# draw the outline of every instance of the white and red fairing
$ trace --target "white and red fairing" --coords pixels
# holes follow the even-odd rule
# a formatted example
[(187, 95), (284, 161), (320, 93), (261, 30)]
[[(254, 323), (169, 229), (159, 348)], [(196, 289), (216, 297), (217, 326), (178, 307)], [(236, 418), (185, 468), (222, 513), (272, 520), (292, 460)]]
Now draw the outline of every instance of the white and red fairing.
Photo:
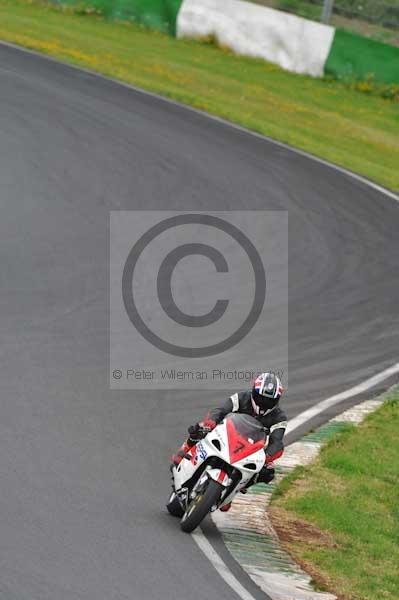
[(228, 495), (222, 498), (221, 506), (230, 502), (239, 490), (244, 488), (253, 476), (261, 470), (265, 462), (265, 454), (264, 450), (266, 438), (263, 428), (253, 418), (246, 415), (231, 413), (204, 438), (189, 450), (188, 454), (190, 458), (183, 459), (179, 465), (173, 469), (175, 492), (185, 488), (185, 484), (190, 480), (205, 461), (209, 462), (210, 457), (215, 457), (219, 459), (217, 468), (208, 464), (200, 478), (210, 477), (220, 483), (226, 488), (231, 487), (232, 481), (223, 466), (224, 462), (232, 466), (241, 473), (241, 478), (234, 488), (228, 490)]

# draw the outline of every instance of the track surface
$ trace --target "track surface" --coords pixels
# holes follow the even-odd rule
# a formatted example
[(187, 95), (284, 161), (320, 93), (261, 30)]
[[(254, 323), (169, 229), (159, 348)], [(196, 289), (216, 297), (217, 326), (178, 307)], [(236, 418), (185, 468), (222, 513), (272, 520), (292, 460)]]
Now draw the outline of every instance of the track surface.
[(179, 532), (176, 522), (161, 511), (170, 484), (165, 461), (189, 423), (198, 417), (213, 400), (209, 393), (196, 394), (188, 401), (184, 395), (110, 392), (108, 378), (108, 221), (110, 209), (261, 209), (289, 209), (290, 229), (290, 390), (284, 403), (291, 417), (323, 398), (343, 390), (395, 362), (399, 339), (398, 300), (399, 204), (363, 184), (307, 158), (187, 110), (78, 71), (10, 48), (0, 47), (0, 197), (1, 293), (0, 532), (1, 598), (24, 600), (179, 600), (232, 599), (231, 592), (189, 537)]

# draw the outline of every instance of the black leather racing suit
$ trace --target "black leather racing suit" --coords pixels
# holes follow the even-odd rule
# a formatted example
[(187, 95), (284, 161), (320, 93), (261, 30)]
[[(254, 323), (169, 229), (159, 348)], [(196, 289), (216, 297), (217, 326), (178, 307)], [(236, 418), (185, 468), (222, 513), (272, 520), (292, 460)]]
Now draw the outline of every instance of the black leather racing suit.
[(267, 446), (265, 447), (266, 459), (266, 463), (271, 463), (282, 455), (284, 447), (283, 439), (287, 425), (287, 418), (284, 412), (278, 404), (269, 412), (265, 416), (256, 415), (254, 411), (251, 399), (251, 390), (234, 394), (229, 398), (219, 407), (210, 410), (205, 420), (213, 421), (217, 424), (221, 422), (226, 415), (232, 412), (237, 412), (250, 415), (260, 421), (265, 428), (269, 436)]

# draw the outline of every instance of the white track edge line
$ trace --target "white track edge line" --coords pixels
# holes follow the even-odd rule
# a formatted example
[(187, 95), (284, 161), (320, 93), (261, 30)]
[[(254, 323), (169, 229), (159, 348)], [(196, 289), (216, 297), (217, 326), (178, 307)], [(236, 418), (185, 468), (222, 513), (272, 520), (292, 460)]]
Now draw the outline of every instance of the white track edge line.
[(242, 600), (255, 600), (254, 596), (247, 591), (235, 576), (207, 539), (203, 532), (199, 529), (196, 529), (191, 535), (197, 545), (221, 577)]
[(386, 379), (398, 373), (399, 373), (399, 363), (392, 365), (392, 366), (347, 390), (330, 397), (320, 402), (296, 416), (288, 422), (287, 433), (291, 433), (299, 427), (314, 417), (331, 407), (343, 401), (366, 391), (374, 387)]
[(370, 180), (365, 177), (340, 166), (283, 142), (277, 140), (220, 117), (194, 107), (125, 82), (102, 74), (87, 68), (78, 66), (32, 49), (27, 48), (11, 42), (0, 40), (0, 46), (9, 47), (38, 57), (42, 59), (74, 69), (113, 83), (141, 94), (146, 95), (161, 101), (186, 110), (203, 116), (239, 131), (256, 137), (316, 162), (344, 174), (389, 197), (399, 203), (399, 195), (392, 191)]
[[(313, 407), (301, 413), (296, 417), (290, 420), (287, 429), (288, 434), (328, 408), (344, 400), (369, 390), (383, 381), (399, 372), (399, 362), (379, 373), (373, 376), (361, 383), (345, 391), (330, 397), (320, 402)], [(197, 545), (211, 563), (217, 572), (230, 587), (244, 600), (255, 600), (253, 596), (245, 589), (212, 546), (200, 529), (192, 533), (192, 536)]]

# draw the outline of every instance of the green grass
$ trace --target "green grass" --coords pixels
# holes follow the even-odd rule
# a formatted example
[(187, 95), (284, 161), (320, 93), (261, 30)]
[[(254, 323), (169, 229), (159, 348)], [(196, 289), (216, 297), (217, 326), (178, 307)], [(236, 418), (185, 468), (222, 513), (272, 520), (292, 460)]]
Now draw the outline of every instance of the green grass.
[(399, 596), (399, 425), (399, 391), (377, 411), (371, 415), (357, 428), (352, 428), (338, 435), (324, 447), (317, 462), (313, 465), (293, 474), (274, 497), (272, 513), (282, 509), (288, 524), (302, 523), (302, 527), (313, 526), (320, 530), (320, 538), (326, 536), (334, 542), (318, 545), (309, 540), (293, 539), (287, 542), (289, 550), (307, 567), (317, 582), (330, 582), (329, 588), (343, 598), (353, 600), (398, 600)]
[(278, 498), (283, 497), (291, 488), (294, 483), (302, 477), (305, 471), (305, 467), (299, 466), (294, 469), (283, 478), (278, 485), (275, 486), (272, 493), (271, 500), (273, 502)]
[(150, 32), (133, 24), (109, 22), (96, 15), (89, 16), (74, 14), (69, 8), (62, 11), (50, 6), (15, 0), (0, 0), (0, 38), (31, 48), (77, 65), (83, 66), (202, 109), (302, 149), (360, 173), (393, 189), (399, 190), (399, 103), (349, 89), (342, 83), (291, 74), (263, 61), (236, 56), (213, 45), (192, 41), (180, 41), (162, 34)]

